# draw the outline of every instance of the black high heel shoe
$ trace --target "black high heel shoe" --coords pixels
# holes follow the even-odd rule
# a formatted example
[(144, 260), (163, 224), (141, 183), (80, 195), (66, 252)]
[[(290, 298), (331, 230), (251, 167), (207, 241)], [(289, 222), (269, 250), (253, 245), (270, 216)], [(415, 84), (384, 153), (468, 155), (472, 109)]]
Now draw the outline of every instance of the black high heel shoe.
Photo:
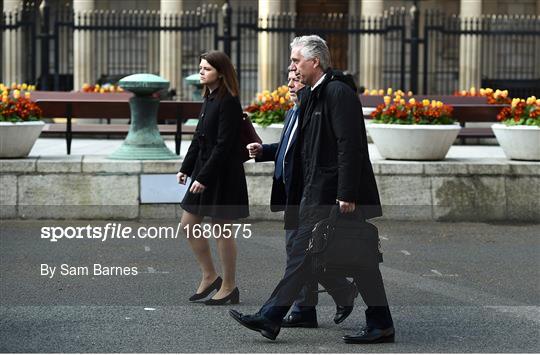
[(197, 293), (193, 295), (189, 298), (189, 301), (196, 301), (204, 298), (208, 296), (211, 292), (215, 290), (219, 290), (221, 287), (222, 281), (221, 277), (218, 276), (216, 280), (204, 290), (200, 293)]
[(236, 287), (231, 293), (223, 298), (217, 299), (209, 299), (204, 302), (205, 305), (225, 305), (229, 300), (231, 304), (238, 304), (239, 302), (239, 289)]

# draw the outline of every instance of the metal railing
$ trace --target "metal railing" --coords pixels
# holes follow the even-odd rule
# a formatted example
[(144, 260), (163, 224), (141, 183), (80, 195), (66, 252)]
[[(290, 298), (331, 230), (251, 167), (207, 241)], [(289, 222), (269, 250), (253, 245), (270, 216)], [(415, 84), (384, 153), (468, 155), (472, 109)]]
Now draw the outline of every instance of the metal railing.
[[(74, 15), (72, 9), (51, 9), (46, 11), (30, 8), (0, 16), (3, 50), (20, 52), (19, 60), (6, 63), (7, 52), (2, 54), (0, 81), (5, 81), (6, 73), (12, 70), (22, 71), (21, 81), (37, 84), (42, 88), (61, 90), (80, 89), (73, 88), (74, 44), (79, 35), (92, 42), (91, 63), (95, 79), (105, 80), (136, 72), (160, 73), (160, 63), (160, 49), (163, 33), (180, 34), (182, 46), (181, 73), (185, 77), (198, 71), (198, 58), (202, 52), (212, 49), (227, 50), (239, 74), (242, 102), (249, 103), (259, 88), (259, 39), (262, 34), (272, 34), (271, 50), (277, 53), (279, 71), (273, 73), (276, 82), (285, 83), (289, 58), (289, 43), (296, 35), (316, 33), (329, 41), (334, 66), (351, 73), (362, 87), (366, 73), (362, 72), (362, 40), (374, 36), (381, 41), (382, 53), (380, 64), (383, 86), (405, 89), (415, 88), (418, 93), (435, 94), (449, 94), (459, 89), (460, 59), (463, 54), (459, 44), (464, 38), (475, 39), (479, 47), (481, 79), (485, 82), (507, 79), (527, 81), (540, 78), (540, 16), (483, 16), (477, 19), (463, 19), (458, 16), (432, 12), (411, 14), (403, 9), (395, 9), (375, 18), (338, 14), (324, 14), (309, 16), (286, 13), (260, 19), (256, 9), (241, 8), (224, 10), (215, 5), (204, 5), (197, 10), (175, 15), (163, 15), (158, 11), (110, 11), (98, 10)], [(183, 81), (182, 88), (177, 88), (179, 100), (192, 99), (193, 88)]]

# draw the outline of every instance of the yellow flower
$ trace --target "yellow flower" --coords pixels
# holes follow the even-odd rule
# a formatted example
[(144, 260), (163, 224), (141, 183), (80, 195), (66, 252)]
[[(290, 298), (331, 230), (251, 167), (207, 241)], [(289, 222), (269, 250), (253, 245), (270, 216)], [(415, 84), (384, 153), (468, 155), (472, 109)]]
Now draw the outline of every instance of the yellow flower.
[(24, 96), (26, 99), (30, 99), (31, 97), (31, 93), (29, 92), (25, 92), (25, 95)]
[(413, 92), (412, 91), (408, 91), (407, 94), (407, 96), (410, 96), (408, 97), (413, 96)]
[(258, 95), (257, 93), (257, 101), (262, 101), (263, 96), (261, 96), (263, 95), (259, 93)]
[(20, 97), (20, 91), (18, 90), (14, 90), (13, 92), (13, 96), (16, 100), (17, 99)]
[(431, 102), (431, 106), (434, 108), (438, 107), (437, 106), (437, 101), (433, 100)]
[(288, 100), (290, 100), (290, 94), (288, 91), (285, 95), (285, 99)]
[(412, 99), (409, 99), (409, 103), (413, 105), (417, 104), (416, 103), (416, 100), (414, 98), (410, 98)]
[(442, 101), (438, 101), (437, 104), (437, 108), (442, 108), (443, 106), (443, 102)]
[(540, 106), (540, 99), (537, 99), (536, 101), (536, 105), (539, 106)]
[(476, 91), (475, 87), (471, 87), (470, 89), (470, 93), (473, 95), (477, 94), (476, 93)]
[(104, 88), (100, 88), (99, 91), (101, 93), (105, 93), (106, 91), (106, 89)]
[(501, 92), (501, 96), (504, 98), (507, 98), (508, 96), (508, 90), (504, 90)]
[(425, 107), (429, 106), (430, 102), (428, 99), (424, 99), (423, 101), (422, 99), (422, 105)]
[(366, 95), (369, 95), (370, 92), (369, 89), (366, 88), (364, 91), (365, 96)]
[(273, 99), (273, 101), (277, 103), (278, 102), (280, 101), (280, 98), (277, 96), (276, 95)]
[(285, 100), (282, 96), (279, 100), (280, 104), (284, 104), (285, 102)]
[(268, 95), (271, 93), (267, 90), (263, 90), (262, 94), (264, 95)]
[(21, 89), (24, 90), (26, 90), (28, 86), (26, 85), (28, 84), (24, 83), (21, 85)]
[(493, 96), (496, 100), (501, 94), (501, 91), (497, 89), (493, 95)]
[[(488, 93), (488, 95), (492, 93), (493, 93), (493, 89), (489, 88), (486, 88), (485, 91), (487, 95)], [(498, 89), (497, 91), (499, 91)]]
[(405, 103), (406, 103), (404, 99), (400, 99), (400, 103), (399, 101), (400, 105), (405, 105)]
[(467, 95), (467, 91), (466, 90), (462, 90), (461, 93), (462, 96), (466, 96)]
[(17, 84), (14, 82), (12, 82), (11, 87), (12, 89), (16, 89), (17, 88)]
[(393, 89), (392, 88), (388, 88), (387, 91), (387, 95), (392, 95), (393, 91)]
[(401, 90), (397, 90), (395, 94), (401, 96), (399, 97), (403, 97), (404, 96), (404, 92)]
[(391, 100), (391, 97), (389, 96), (384, 96), (384, 101), (385, 105), (389, 105)]
[(396, 98), (395, 99), (399, 101), (399, 99), (400, 101), (402, 97), (401, 96), (401, 95), (396, 95)]
[(383, 94), (384, 96), (384, 91), (385, 90), (381, 89), (378, 91), (378, 95), (382, 96)]
[(378, 95), (378, 91), (374, 89), (372, 91), (371, 89), (370, 95)]
[(2, 98), (2, 102), (4, 103), (8, 101), (8, 96), (3, 95)]
[(481, 88), (480, 91), (480, 95), (485, 96), (486, 92), (485, 89)]
[(520, 99), (518, 98), (514, 98), (511, 103), (511, 107), (513, 108), (517, 107), (516, 106), (520, 101)]

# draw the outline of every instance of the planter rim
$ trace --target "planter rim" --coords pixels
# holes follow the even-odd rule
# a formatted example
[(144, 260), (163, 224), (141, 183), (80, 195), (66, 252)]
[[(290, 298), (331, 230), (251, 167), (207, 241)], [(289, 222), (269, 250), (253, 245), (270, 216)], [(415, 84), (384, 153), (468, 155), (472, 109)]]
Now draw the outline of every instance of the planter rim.
[(454, 129), (461, 129), (459, 123), (444, 125), (417, 124), (409, 125), (392, 124), (376, 123), (370, 122), (365, 126), (370, 127), (392, 128), (403, 129), (407, 129), (411, 130), (412, 129), (438, 130), (445, 129), (443, 130)]
[(8, 126), (25, 125), (43, 125), (46, 123), (43, 121), (26, 121), (22, 122), (0, 122), (0, 126)]
[(540, 127), (536, 126), (521, 125), (509, 126), (500, 123), (496, 123), (491, 126), (492, 128), (497, 129), (524, 130), (540, 130)]
[(283, 128), (284, 124), (285, 123), (273, 123), (268, 126), (264, 127), (256, 123), (253, 123), (254, 126), (261, 128), (279, 128)]

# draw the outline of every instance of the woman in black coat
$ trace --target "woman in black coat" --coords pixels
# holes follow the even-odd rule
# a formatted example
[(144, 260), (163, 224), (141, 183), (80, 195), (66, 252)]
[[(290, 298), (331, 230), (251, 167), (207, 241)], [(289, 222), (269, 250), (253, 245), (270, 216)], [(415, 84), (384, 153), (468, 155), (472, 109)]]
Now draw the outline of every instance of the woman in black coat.
[[(236, 304), (239, 300), (239, 293), (235, 280), (236, 258), (237, 251), (234, 235), (237, 229), (232, 227), (233, 220), (249, 216), (247, 188), (242, 158), (240, 154), (240, 128), (243, 112), (238, 96), (238, 82), (234, 68), (227, 55), (222, 52), (212, 51), (200, 56), (200, 81), (204, 86), (204, 100), (195, 134), (177, 176), (179, 184), (186, 184), (187, 177), (191, 177), (191, 184), (181, 204), (184, 211), (181, 221), (191, 247), (202, 270), (202, 279), (196, 293), (190, 298), (190, 302), (207, 297), (214, 289), (219, 291), (204, 303), (208, 305), (223, 304), (229, 301)], [(219, 277), (214, 267), (208, 241), (209, 237), (216, 239), (224, 278)], [(205, 215), (212, 218), (212, 229), (202, 228), (201, 223)]]

